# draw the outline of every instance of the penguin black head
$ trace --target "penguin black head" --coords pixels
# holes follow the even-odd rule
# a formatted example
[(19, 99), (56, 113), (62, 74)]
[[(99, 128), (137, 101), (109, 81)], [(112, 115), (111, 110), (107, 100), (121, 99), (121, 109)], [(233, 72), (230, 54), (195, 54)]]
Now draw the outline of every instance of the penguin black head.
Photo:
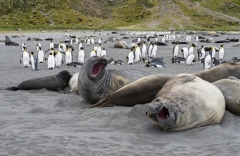
[(31, 55), (34, 55), (34, 52), (31, 52)]
[(82, 48), (81, 46), (80, 50), (84, 50), (83, 46)]

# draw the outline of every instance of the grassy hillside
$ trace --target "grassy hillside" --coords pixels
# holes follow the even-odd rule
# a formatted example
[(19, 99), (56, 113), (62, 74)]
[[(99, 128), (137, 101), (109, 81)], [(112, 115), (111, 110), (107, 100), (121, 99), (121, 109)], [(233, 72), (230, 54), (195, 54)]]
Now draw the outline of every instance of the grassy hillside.
[(240, 0), (156, 0), (50, 0), (5, 0), (0, 3), (0, 29), (7, 29), (19, 28), (24, 29), (123, 29), (146, 30), (167, 30), (171, 29), (182, 30), (240, 30)]

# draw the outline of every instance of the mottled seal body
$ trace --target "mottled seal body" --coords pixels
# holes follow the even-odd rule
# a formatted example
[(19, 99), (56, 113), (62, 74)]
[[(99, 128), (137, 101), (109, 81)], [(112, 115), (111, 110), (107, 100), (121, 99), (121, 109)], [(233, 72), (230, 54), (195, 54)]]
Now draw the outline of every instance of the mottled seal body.
[(155, 98), (151, 103), (147, 105), (146, 115), (149, 121), (156, 127), (161, 130), (166, 131), (178, 131), (187, 130), (192, 128), (214, 124), (220, 123), (225, 112), (225, 103), (224, 96), (218, 88), (212, 84), (199, 78), (194, 75), (186, 74), (178, 74), (171, 78), (158, 93)]
[(114, 44), (114, 48), (120, 48), (127, 49), (128, 48), (128, 44), (124, 41), (120, 41)]
[(22, 82), (17, 86), (6, 88), (8, 90), (15, 90), (13, 91), (22, 90), (32, 90), (43, 89), (43, 88), (54, 91), (60, 91), (64, 89), (68, 84), (69, 80), (71, 77), (70, 73), (67, 71), (66, 70), (59, 72), (57, 75), (49, 76), (38, 78), (27, 80)]
[(98, 107), (115, 106), (133, 106), (137, 104), (143, 104), (151, 102), (159, 91), (164, 85), (171, 77), (169, 76), (165, 76), (157, 74), (158, 75), (151, 75), (143, 77), (123, 87), (116, 91), (111, 94), (107, 95), (98, 102), (95, 104), (88, 107), (89, 108)]
[(215, 82), (213, 84), (220, 89), (224, 96), (226, 103), (226, 109), (232, 113), (236, 115), (240, 116), (240, 84), (240, 80), (236, 78), (229, 77), (228, 79), (222, 79)]
[(78, 87), (79, 92), (83, 98), (85, 100), (89, 102), (90, 103), (95, 103), (97, 102), (106, 95), (110, 94), (124, 86), (142, 77), (149, 75), (148, 73), (136, 70), (129, 70), (125, 69), (119, 70), (112, 69), (106, 70), (107, 60), (106, 58), (94, 56), (85, 61), (81, 68), (79, 72)]

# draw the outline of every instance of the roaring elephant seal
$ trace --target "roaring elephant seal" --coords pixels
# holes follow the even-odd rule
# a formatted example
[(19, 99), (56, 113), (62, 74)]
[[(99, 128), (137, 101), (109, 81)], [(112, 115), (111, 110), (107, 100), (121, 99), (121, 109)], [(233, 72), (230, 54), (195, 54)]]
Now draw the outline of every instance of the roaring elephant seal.
[(222, 79), (215, 82), (213, 84), (220, 89), (224, 96), (226, 104), (226, 109), (232, 113), (236, 115), (240, 116), (240, 80), (234, 77), (231, 76), (227, 79)]
[(15, 42), (11, 41), (12, 40), (8, 37), (10, 36), (5, 36), (5, 45), (12, 46), (19, 46), (19, 44)]
[(16, 91), (19, 90), (31, 90), (42, 89), (44, 88), (48, 90), (56, 91), (60, 91), (64, 90), (65, 87), (68, 86), (68, 83), (71, 77), (70, 73), (68, 71), (64, 70), (60, 72), (57, 75), (49, 76), (38, 78), (27, 80), (22, 82), (17, 86), (9, 87), (5, 89), (10, 90)]
[(148, 73), (141, 71), (130, 69), (124, 69), (120, 70), (112, 69), (106, 70), (107, 63), (107, 59), (106, 58), (94, 56), (85, 61), (81, 68), (79, 72), (78, 84), (78, 88), (79, 92), (83, 98), (85, 100), (90, 103), (95, 103), (97, 102), (106, 95), (110, 94), (124, 86), (142, 77), (149, 75)]
[(178, 74), (171, 78), (158, 93), (155, 98), (151, 103), (147, 105), (146, 115), (149, 121), (156, 127), (161, 130), (166, 131), (181, 131), (203, 126), (220, 123), (222, 119), (225, 112), (225, 102), (224, 97), (221, 91), (217, 87), (210, 83), (194, 75), (188, 74)]
[[(133, 106), (137, 104), (143, 104), (151, 102), (164, 85), (171, 77), (172, 76), (154, 75), (150, 75), (145, 77), (144, 77), (137, 80), (108, 95), (107, 95), (98, 102), (86, 108), (109, 106), (117, 105), (115, 106)], [(240, 78), (240, 64), (236, 63), (228, 62), (230, 63), (224, 63), (210, 69), (201, 71), (194, 73), (194, 75), (199, 77), (206, 81), (210, 82), (211, 83), (221, 79), (227, 78), (230, 76), (234, 76), (238, 78)]]

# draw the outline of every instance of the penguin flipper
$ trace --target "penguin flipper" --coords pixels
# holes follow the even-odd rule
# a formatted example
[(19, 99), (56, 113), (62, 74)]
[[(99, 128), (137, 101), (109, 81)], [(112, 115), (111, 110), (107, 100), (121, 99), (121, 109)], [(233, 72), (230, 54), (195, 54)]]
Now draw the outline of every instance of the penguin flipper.
[(4, 90), (8, 90), (17, 91), (18, 89), (18, 87), (16, 86), (11, 86), (13, 87), (9, 87)]

